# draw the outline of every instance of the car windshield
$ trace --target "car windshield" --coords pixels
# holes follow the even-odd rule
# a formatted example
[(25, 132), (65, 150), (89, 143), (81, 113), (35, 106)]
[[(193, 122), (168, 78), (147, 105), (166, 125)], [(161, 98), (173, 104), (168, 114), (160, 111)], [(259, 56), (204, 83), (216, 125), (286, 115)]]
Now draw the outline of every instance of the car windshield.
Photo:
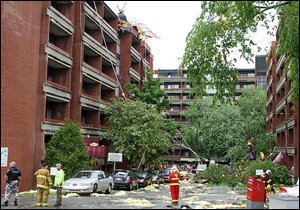
[(72, 177), (75, 178), (90, 179), (98, 178), (97, 177), (97, 173), (93, 172), (84, 172), (82, 171), (77, 173)]
[(167, 175), (171, 173), (171, 171), (169, 170), (164, 170), (162, 173)]
[(114, 171), (113, 174), (113, 176), (121, 176), (122, 177), (123, 176), (127, 176), (128, 173), (125, 171)]
[(143, 171), (139, 171), (141, 172), (137, 172), (137, 177), (140, 178), (145, 178), (147, 174), (147, 172)]

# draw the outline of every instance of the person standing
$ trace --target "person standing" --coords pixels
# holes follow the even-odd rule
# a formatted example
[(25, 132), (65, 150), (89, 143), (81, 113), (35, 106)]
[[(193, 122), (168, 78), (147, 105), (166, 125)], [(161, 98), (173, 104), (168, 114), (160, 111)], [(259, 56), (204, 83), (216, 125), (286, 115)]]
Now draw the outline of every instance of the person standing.
[(60, 163), (57, 163), (56, 165), (57, 171), (55, 175), (54, 186), (57, 190), (57, 197), (56, 204), (53, 206), (61, 206), (62, 202), (62, 190), (64, 182), (64, 177), (65, 175), (63, 169), (62, 171), (62, 167)]
[(168, 178), (170, 189), (172, 204), (173, 204), (177, 205), (179, 201), (179, 180), (183, 180), (184, 178), (180, 175), (177, 167), (175, 166), (172, 167), (172, 172), (169, 176)]
[(42, 168), (41, 168), (34, 173), (37, 179), (37, 206), (48, 206), (48, 203), (49, 189), (52, 184), (52, 182), (49, 170), (48, 169), (48, 164), (49, 163), (45, 162), (42, 164)]
[(249, 139), (247, 146), (248, 144), (248, 160), (251, 161), (256, 160), (256, 155), (252, 144), (250, 140)]
[(17, 194), (19, 191), (19, 181), (21, 176), (21, 172), (17, 167), (16, 169), (16, 164), (13, 160), (9, 165), (10, 165), (10, 169), (7, 170), (5, 177), (6, 184), (5, 195), (5, 199), (3, 204), (1, 205), (4, 206), (8, 206), (8, 202), (10, 198), (10, 194), (13, 193), (14, 195), (14, 206), (16, 206), (18, 205), (17, 200), (18, 202), (18, 194)]
[(275, 190), (273, 186), (273, 184), (271, 178), (271, 170), (265, 170), (267, 171), (260, 176), (260, 181), (264, 182), (265, 184), (265, 196), (264, 198), (266, 202), (267, 195), (273, 195), (275, 194)]

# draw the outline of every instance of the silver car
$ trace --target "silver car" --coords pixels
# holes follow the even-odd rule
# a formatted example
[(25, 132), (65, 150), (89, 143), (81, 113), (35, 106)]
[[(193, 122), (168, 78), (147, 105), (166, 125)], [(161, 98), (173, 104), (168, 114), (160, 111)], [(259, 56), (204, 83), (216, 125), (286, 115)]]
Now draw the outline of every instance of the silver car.
[(92, 193), (101, 192), (103, 191), (109, 195), (114, 187), (114, 185), (113, 178), (107, 173), (103, 171), (99, 170), (87, 170), (85, 171), (80, 171), (77, 173), (71, 178), (65, 181), (63, 188), (63, 192), (64, 194), (71, 193), (79, 193), (77, 194)]

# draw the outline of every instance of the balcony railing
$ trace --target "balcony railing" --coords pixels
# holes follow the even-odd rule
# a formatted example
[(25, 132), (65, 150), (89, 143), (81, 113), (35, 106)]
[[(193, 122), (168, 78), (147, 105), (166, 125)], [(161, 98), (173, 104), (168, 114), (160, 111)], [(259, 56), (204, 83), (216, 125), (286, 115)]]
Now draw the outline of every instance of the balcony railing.
[(131, 47), (130, 50), (130, 52), (133, 58), (138, 62), (142, 61), (141, 60), (141, 58), (137, 50), (135, 49), (133, 48), (135, 47)]
[(286, 101), (284, 97), (277, 105), (276, 108), (276, 113), (278, 113), (285, 107), (286, 103)]
[(268, 107), (268, 106), (271, 102), (273, 99), (273, 95), (271, 95), (271, 97), (267, 100), (266, 107)]
[(44, 134), (48, 134), (52, 135), (58, 130), (62, 127), (64, 122), (55, 122), (49, 121), (47, 118), (45, 121), (41, 123), (41, 130), (45, 131), (44, 132)]
[(285, 55), (281, 55), (278, 62), (276, 66), (276, 74), (280, 73), (279, 72), (279, 70), (280, 70), (285, 58)]
[(138, 82), (141, 80), (141, 77), (139, 73), (132, 68), (129, 68), (129, 72), (132, 78)]
[(93, 82), (99, 83), (101, 82), (100, 75), (97, 71), (97, 69), (96, 69), (84, 62), (83, 61), (82, 69), (81, 67), (82, 73), (83, 75), (89, 78), (89, 79), (95, 81)]
[(105, 109), (107, 105), (105, 103), (101, 102), (98, 100), (93, 99), (86, 96), (82, 95), (80, 99), (81, 105), (82, 106), (90, 109), (95, 110)]
[(44, 83), (43, 87), (43, 91), (45, 92), (47, 97), (53, 98), (62, 102), (70, 102), (71, 96), (71, 92), (67, 90), (62, 88), (48, 83)]
[(50, 22), (53, 28), (52, 31), (53, 29), (52, 33), (59, 36), (64, 36), (68, 35), (71, 36), (74, 34), (75, 28), (71, 21), (56, 10), (54, 7), (50, 6), (47, 9), (47, 14), (50, 18)]
[(116, 86), (116, 80), (112, 78), (101, 72), (100, 75), (101, 84), (113, 90), (115, 90)]
[(285, 130), (286, 126), (286, 124), (284, 123), (281, 124), (276, 127), (276, 133), (279, 133)]
[(286, 77), (284, 76), (282, 77), (281, 78), (276, 87), (276, 95), (282, 88), (282, 86), (283, 88), (286, 82)]
[(71, 67), (73, 63), (73, 59), (69, 54), (57, 47), (52, 44), (48, 43), (49, 44), (45, 45), (45, 53), (49, 54), (48, 55), (48, 58), (55, 62), (56, 63), (55, 66), (57, 68), (71, 68)]

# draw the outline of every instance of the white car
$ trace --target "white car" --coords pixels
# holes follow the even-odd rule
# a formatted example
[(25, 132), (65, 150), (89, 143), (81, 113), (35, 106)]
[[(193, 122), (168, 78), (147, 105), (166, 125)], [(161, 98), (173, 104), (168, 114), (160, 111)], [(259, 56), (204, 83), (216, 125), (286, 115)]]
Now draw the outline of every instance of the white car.
[(77, 173), (71, 178), (65, 181), (63, 188), (63, 192), (64, 194), (71, 193), (76, 193), (80, 194), (89, 193), (95, 193), (104, 191), (108, 194), (110, 194), (111, 193), (114, 186), (113, 178), (107, 173), (103, 171), (99, 170), (88, 170), (84, 171), (80, 171)]
[(295, 196), (299, 197), (299, 178), (295, 186), (289, 187), (280, 187), (279, 189), (281, 193), (286, 193), (286, 194), (291, 196)]

